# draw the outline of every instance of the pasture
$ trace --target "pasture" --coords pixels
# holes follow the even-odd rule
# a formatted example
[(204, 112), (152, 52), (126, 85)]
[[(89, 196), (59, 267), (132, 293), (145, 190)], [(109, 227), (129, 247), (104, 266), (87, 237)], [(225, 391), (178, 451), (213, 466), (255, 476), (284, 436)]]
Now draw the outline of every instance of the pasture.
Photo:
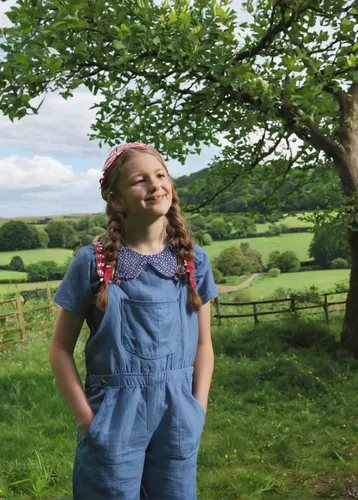
[(320, 292), (327, 292), (332, 289), (333, 289), (335, 284), (347, 281), (347, 287), (350, 271), (347, 269), (341, 269), (339, 270), (325, 270), (304, 272), (292, 273), (285, 273), (276, 278), (270, 278), (265, 275), (257, 276), (247, 288), (251, 296), (258, 300), (269, 297), (279, 288), (297, 291), (303, 291), (305, 287), (316, 286)]
[(278, 250), (281, 252), (288, 250), (293, 250), (301, 261), (306, 261), (311, 260), (308, 253), (310, 244), (313, 238), (313, 233), (287, 233), (279, 236), (271, 237), (246, 238), (220, 241), (214, 241), (210, 246), (204, 246), (204, 248), (211, 260), (218, 256), (221, 251), (228, 246), (235, 245), (239, 245), (246, 242), (250, 244), (251, 247), (259, 251), (262, 256), (264, 264), (267, 263), (269, 254), (273, 251)]
[[(357, 486), (356, 473), (358, 465), (358, 421), (356, 409), (358, 405), (358, 361), (340, 349), (337, 341), (341, 318), (327, 326), (317, 322), (289, 321), (269, 325), (213, 328), (215, 368), (198, 462), (198, 500), (251, 500), (256, 499), (309, 500), (316, 498), (337, 498)], [(53, 325), (45, 313), (38, 313), (38, 325), (32, 328), (29, 341), (0, 354), (0, 471), (0, 496), (6, 500), (23, 498), (40, 499), (71, 499), (71, 473), (75, 444), (76, 424), (54, 380), (48, 361), (48, 347)], [(88, 332), (85, 328), (75, 349), (75, 356), (82, 378), (84, 374), (83, 348)], [(302, 347), (302, 334), (308, 342)]]
[[(20, 250), (10, 251), (4, 252), (0, 252), (0, 265), (6, 265), (10, 264), (12, 257), (17, 255), (21, 257), (23, 261), (25, 266), (31, 264), (35, 263), (41, 260), (49, 260), (54, 261), (58, 264), (64, 264), (68, 258), (73, 256), (73, 252), (71, 249), (55, 248), (45, 248), (47, 249), (40, 248), (42, 249)], [(2, 276), (2, 270), (0, 270), (0, 276)]]

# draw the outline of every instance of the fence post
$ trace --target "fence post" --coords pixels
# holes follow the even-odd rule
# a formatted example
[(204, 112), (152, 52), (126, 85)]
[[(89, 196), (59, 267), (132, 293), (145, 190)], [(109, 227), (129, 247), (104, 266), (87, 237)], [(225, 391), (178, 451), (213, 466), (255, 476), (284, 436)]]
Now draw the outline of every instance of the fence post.
[(18, 318), (21, 334), (21, 339), (23, 342), (26, 338), (25, 322), (24, 320), (22, 304), (23, 306), (23, 298), (21, 297), (16, 297), (16, 301), (18, 314)]
[(52, 303), (52, 296), (51, 289), (48, 283), (47, 283), (46, 287), (47, 291), (48, 311), (48, 314), (51, 319), (52, 308), (53, 304)]
[(219, 296), (214, 299), (214, 301), (215, 305), (217, 314), (217, 318), (218, 322), (217, 321), (218, 326), (221, 326), (220, 306), (220, 301)]
[(253, 303), (253, 308), (254, 322), (256, 327), (259, 323), (259, 321), (257, 313), (257, 308), (256, 303)]
[(291, 298), (290, 301), (290, 306), (291, 312), (297, 315), (297, 313), (295, 303), (295, 298)]
[(329, 322), (329, 316), (328, 307), (328, 303), (327, 294), (324, 294), (324, 302), (323, 306), (325, 318), (326, 323), (327, 322)]

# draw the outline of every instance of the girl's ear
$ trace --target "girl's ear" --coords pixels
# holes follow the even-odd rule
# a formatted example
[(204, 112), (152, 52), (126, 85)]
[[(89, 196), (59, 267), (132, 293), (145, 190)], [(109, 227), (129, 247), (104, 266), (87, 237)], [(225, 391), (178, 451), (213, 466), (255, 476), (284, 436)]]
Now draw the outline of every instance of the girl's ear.
[(114, 193), (112, 192), (110, 192), (108, 196), (108, 202), (113, 209), (118, 212), (122, 212), (123, 214), (123, 206), (121, 202), (116, 198)]

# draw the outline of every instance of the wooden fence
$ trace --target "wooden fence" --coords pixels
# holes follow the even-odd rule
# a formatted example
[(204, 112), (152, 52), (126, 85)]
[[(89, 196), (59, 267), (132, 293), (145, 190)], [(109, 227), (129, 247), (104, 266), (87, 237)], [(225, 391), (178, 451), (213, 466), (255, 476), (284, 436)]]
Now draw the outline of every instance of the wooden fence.
[[(332, 306), (345, 304), (347, 300), (341, 301), (328, 302), (328, 297), (332, 295), (337, 295), (340, 293), (331, 293), (324, 293), (319, 296), (323, 297), (322, 303), (319, 304), (299, 306), (301, 301), (297, 298), (288, 298), (271, 300), (240, 302), (221, 302), (218, 296), (214, 301), (216, 310), (216, 314), (212, 316), (217, 319), (217, 325), (222, 325), (222, 319), (233, 318), (238, 318), (253, 317), (255, 325), (259, 325), (259, 317), (269, 315), (287, 313), (294, 314), (296, 315), (298, 311), (312, 309), (323, 309), (324, 317), (326, 322), (329, 322), (329, 307)], [(249, 313), (237, 314), (222, 314), (222, 308), (227, 306), (236, 307), (252, 306), (253, 310)], [(265, 311), (259, 310), (260, 305), (275, 304), (277, 303), (289, 303), (289, 307), (284, 309), (283, 308), (275, 310)], [(343, 308), (338, 311), (345, 310)]]
[[(51, 317), (53, 305), (51, 288), (48, 284), (46, 287), (47, 299), (47, 305), (42, 306), (27, 310), (24, 310), (24, 305), (26, 301), (26, 292), (22, 292), (22, 296), (9, 299), (4, 301), (0, 301), (0, 305), (11, 304), (15, 311), (2, 314), (0, 314), (0, 324), (6, 324), (8, 318), (16, 318), (18, 322), (18, 327), (13, 327), (2, 329), (0, 331), (0, 351), (4, 350), (15, 344), (22, 343), (26, 341), (25, 315), (33, 312), (47, 309), (50, 317)], [(4, 335), (14, 332), (18, 332), (19, 336), (16, 340), (4, 341)]]

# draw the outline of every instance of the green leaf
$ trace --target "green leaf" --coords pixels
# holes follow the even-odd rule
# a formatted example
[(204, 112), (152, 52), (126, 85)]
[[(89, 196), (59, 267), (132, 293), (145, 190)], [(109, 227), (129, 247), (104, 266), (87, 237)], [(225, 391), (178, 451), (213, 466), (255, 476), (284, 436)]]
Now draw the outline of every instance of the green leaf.
[(153, 40), (153, 44), (155, 45), (159, 45), (160, 44), (160, 40), (159, 36), (156, 36)]
[(14, 55), (16, 62), (21, 63), (27, 63), (28, 61), (28, 56), (24, 54), (22, 54), (18, 53)]
[(352, 52), (356, 52), (358, 49), (358, 42), (356, 42), (352, 47)]
[(114, 40), (113, 42), (113, 46), (117, 51), (121, 51), (126, 48), (122, 41), (118, 40)]
[(217, 7), (216, 10), (216, 15), (222, 17), (226, 17), (228, 16), (228, 12), (227, 12), (223, 9), (221, 7)]
[(191, 29), (191, 33), (194, 34), (196, 34), (201, 31), (202, 27), (202, 25), (199, 25)]
[(177, 16), (176, 12), (173, 9), (170, 13), (169, 17), (169, 21), (168, 24), (170, 25), (174, 24), (177, 20), (178, 19)]

